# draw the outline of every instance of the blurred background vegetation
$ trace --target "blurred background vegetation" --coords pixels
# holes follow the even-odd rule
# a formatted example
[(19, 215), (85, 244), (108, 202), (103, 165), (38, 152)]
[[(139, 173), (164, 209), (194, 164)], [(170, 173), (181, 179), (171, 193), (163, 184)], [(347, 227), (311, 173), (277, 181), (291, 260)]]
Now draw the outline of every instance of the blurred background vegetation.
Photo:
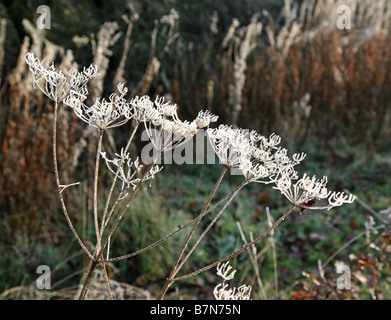
[[(278, 133), (291, 153), (303, 151), (309, 155), (299, 170), (309, 174), (328, 175), (331, 188), (341, 191), (345, 188), (358, 196), (361, 200), (329, 212), (306, 212), (286, 220), (276, 232), (278, 288), (276, 292), (270, 239), (259, 244), (258, 249), (267, 248), (259, 257), (259, 269), (268, 299), (323, 299), (389, 299), (391, 295), (390, 265), (391, 149), (391, 44), (390, 40), (391, 4), (387, 1), (353, 0), (347, 1), (351, 11), (351, 30), (341, 30), (336, 27), (338, 1), (229, 0), (93, 1), (45, 1), (51, 12), (51, 30), (39, 30), (36, 25), (40, 1), (1, 0), (0, 5), (0, 271), (0, 293), (3, 298), (59, 297), (71, 298), (79, 283), (86, 263), (68, 231), (56, 196), (51, 153), (51, 125), (53, 105), (35, 89), (23, 57), (29, 50), (64, 69), (97, 64), (101, 75), (91, 86), (90, 102), (99, 96), (108, 96), (122, 80), (129, 88), (130, 97), (144, 94), (165, 96), (178, 104), (179, 113), (183, 119), (192, 119), (200, 109), (208, 109), (220, 116), (219, 122), (256, 130), (263, 135)], [(190, 219), (200, 211), (218, 175), (217, 165), (166, 166), (151, 188), (146, 188), (136, 199), (135, 206), (117, 237), (114, 256), (136, 250), (162, 237)], [(264, 186), (251, 186), (241, 193), (192, 258), (187, 272), (229, 253), (243, 244), (236, 222), (240, 221), (246, 236), (252, 231), (255, 236), (267, 228), (266, 207), (276, 220), (288, 204), (279, 194)], [(93, 239), (91, 183), (96, 133), (77, 120), (68, 109), (62, 108), (59, 120), (59, 160), (64, 181), (81, 181), (80, 186), (66, 192), (75, 224), (84, 239)], [(110, 266), (112, 279), (144, 289), (154, 295), (161, 288), (176, 257), (183, 234), (148, 253)], [(210, 298), (218, 281), (213, 271), (173, 287), (170, 298)], [(235, 281), (254, 285), (254, 299), (262, 298), (253, 266), (245, 254), (231, 263), (239, 270)], [(352, 267), (352, 291), (337, 291), (334, 263), (339, 260)], [(46, 296), (34, 289), (37, 267), (41, 264), (49, 265), (53, 272), (52, 289)], [(111, 133), (108, 143), (112, 153), (121, 148), (131, 129), (127, 127)], [(235, 185), (235, 176), (223, 183), (221, 196)]]

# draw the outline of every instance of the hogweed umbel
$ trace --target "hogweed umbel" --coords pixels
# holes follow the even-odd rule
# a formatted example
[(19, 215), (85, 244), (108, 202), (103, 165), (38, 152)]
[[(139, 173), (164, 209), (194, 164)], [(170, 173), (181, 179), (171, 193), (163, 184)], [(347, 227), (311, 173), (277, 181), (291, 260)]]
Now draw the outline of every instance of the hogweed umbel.
[[(137, 184), (141, 181), (138, 175), (144, 166), (144, 165), (140, 163), (139, 156), (133, 162), (129, 153), (125, 153), (123, 147), (120, 154), (115, 154), (116, 157), (113, 159), (108, 159), (105, 152), (101, 152), (101, 155), (110, 171), (115, 175), (117, 174), (117, 170), (119, 170), (118, 174), (118, 178), (123, 181), (122, 190), (129, 187), (136, 188)], [(157, 165), (149, 170), (143, 181), (146, 181), (154, 179), (155, 175), (164, 168)], [(116, 167), (117, 169), (112, 168)]]
[(214, 288), (213, 293), (217, 301), (218, 300), (250, 300), (251, 290), (252, 292), (252, 287), (248, 285), (242, 285), (238, 287), (229, 288), (228, 284), (225, 282), (234, 278), (236, 271), (237, 270), (233, 270), (230, 274), (230, 270), (233, 268), (229, 265), (229, 261), (217, 265), (217, 275), (223, 278), (223, 281)]
[(70, 93), (64, 100), (64, 104), (72, 108), (75, 114), (82, 120), (90, 125), (103, 130), (120, 126), (124, 124), (128, 121), (133, 118), (133, 108), (131, 104), (127, 103), (124, 97), (128, 90), (121, 82), (117, 87), (119, 95), (115, 94), (116, 93), (111, 94), (108, 100), (99, 98), (97, 98), (94, 104), (89, 108), (83, 101), (87, 98), (72, 89)]
[[(320, 210), (328, 209), (329, 210), (337, 206), (340, 206), (345, 203), (351, 203), (356, 199), (352, 194), (346, 195), (342, 192), (328, 191), (327, 186), (326, 188), (328, 178), (325, 176), (321, 179), (317, 179), (316, 176), (310, 177), (305, 174), (293, 184), (290, 177), (282, 175), (273, 188), (278, 190), (293, 204), (301, 209)], [(314, 206), (317, 202), (324, 199), (327, 199), (327, 205), (323, 206)]]
[(87, 82), (98, 76), (97, 66), (90, 65), (88, 68), (84, 68), (82, 72), (78, 72), (77, 70), (72, 68), (65, 74), (61, 71), (56, 71), (53, 63), (45, 62), (44, 60), (40, 61), (33, 53), (29, 52), (25, 56), (24, 58), (29, 67), (29, 69), (32, 74), (34, 89), (36, 85), (47, 97), (53, 101), (61, 102), (69, 95), (71, 91), (80, 96), (85, 98), (88, 94), (87, 86)]
[(208, 111), (200, 111), (196, 119), (191, 122), (187, 121), (181, 121), (178, 116), (177, 111), (177, 105), (173, 104), (169, 101), (165, 101), (163, 97), (158, 97), (152, 102), (148, 96), (134, 97), (130, 103), (135, 108), (135, 119), (143, 123), (147, 134), (154, 148), (160, 153), (172, 150), (182, 145), (192, 139), (199, 129), (202, 129), (208, 126), (212, 122), (217, 122), (218, 116), (214, 115)]

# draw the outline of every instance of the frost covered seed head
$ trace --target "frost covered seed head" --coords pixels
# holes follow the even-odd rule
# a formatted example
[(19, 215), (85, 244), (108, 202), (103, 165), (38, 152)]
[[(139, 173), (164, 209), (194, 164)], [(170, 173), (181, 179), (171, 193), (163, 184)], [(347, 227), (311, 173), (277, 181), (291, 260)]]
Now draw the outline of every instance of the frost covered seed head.
[(198, 129), (202, 129), (203, 128), (208, 127), (211, 122), (215, 122), (218, 120), (218, 116), (215, 115), (209, 112), (208, 110), (204, 111), (200, 111), (196, 119), (195, 120), (195, 124), (196, 124)]
[(236, 272), (236, 270), (234, 270), (230, 273), (228, 272), (230, 272), (232, 268), (229, 264), (229, 261), (225, 262), (227, 263), (222, 264), (218, 264), (217, 269), (217, 275), (218, 275), (224, 279), (226, 281), (233, 279)]
[(251, 149), (251, 145), (249, 141), (246, 137), (247, 133), (241, 129), (235, 129), (229, 126), (225, 125), (221, 125), (217, 128), (213, 129), (207, 129), (208, 138), (213, 148), (221, 163), (229, 167), (238, 167), (240, 164), (240, 159), (246, 155)]
[[(142, 170), (143, 166), (139, 161), (138, 156), (133, 162), (131, 159), (129, 153), (125, 153), (123, 148), (120, 154), (115, 154), (116, 157), (112, 160), (107, 158), (106, 152), (101, 152), (101, 157), (105, 160), (106, 164), (109, 169), (114, 175), (117, 174), (118, 169), (118, 178), (123, 181), (122, 189), (131, 187), (134, 189), (141, 181), (137, 174)], [(151, 168), (144, 178), (143, 181), (153, 180), (156, 174), (161, 171), (163, 167), (160, 167), (156, 165)]]
[(97, 98), (94, 104), (90, 107), (83, 103), (83, 96), (72, 90), (69, 95), (64, 100), (64, 104), (65, 104), (72, 108), (76, 115), (82, 120), (90, 125), (104, 130), (110, 128), (121, 126), (134, 116), (132, 105), (126, 102), (124, 98), (127, 92), (127, 88), (121, 82), (117, 87), (119, 95), (114, 93), (110, 95), (109, 100)]
[[(304, 176), (292, 185), (291, 178), (283, 175), (276, 183), (275, 189), (279, 190), (291, 203), (303, 209), (317, 210), (324, 209), (330, 210), (332, 207), (340, 206), (345, 203), (352, 203), (355, 199), (353, 195), (346, 195), (342, 192), (331, 192), (327, 190), (327, 176), (319, 180), (314, 176), (311, 178), (304, 173)], [(327, 199), (327, 205), (323, 206), (314, 206), (314, 204), (323, 199)]]
[(216, 122), (218, 117), (207, 111), (200, 111), (196, 119), (192, 122), (180, 120), (177, 114), (177, 105), (173, 104), (169, 101), (165, 101), (163, 97), (157, 97), (153, 103), (148, 96), (147, 96), (133, 98), (130, 103), (134, 108), (135, 119), (140, 122), (143, 122), (148, 136), (154, 148), (160, 152), (168, 151), (176, 148), (190, 140), (198, 131), (201, 128), (208, 126), (212, 122)]
[(250, 300), (250, 298), (252, 287), (245, 285), (241, 285), (240, 287), (236, 287), (230, 288), (226, 282), (234, 278), (236, 271), (236, 269), (229, 273), (232, 268), (227, 260), (227, 262), (223, 264), (218, 264), (217, 269), (217, 275), (223, 278), (223, 282), (219, 284), (214, 288), (213, 293), (217, 300)]
[(45, 60), (40, 61), (33, 53), (27, 53), (24, 58), (32, 74), (34, 87), (36, 86), (49, 98), (54, 101), (58, 101), (59, 102), (65, 99), (71, 91), (82, 96), (86, 96), (88, 93), (86, 85), (87, 85), (88, 81), (98, 76), (97, 67), (91, 65), (88, 69), (84, 68), (82, 73), (74, 69), (70, 69), (65, 76), (61, 70), (57, 72), (53, 64), (43, 61)]
[(292, 168), (301, 162), (304, 158), (306, 154), (294, 155), (292, 160), (287, 156), (287, 150), (280, 147), (277, 147), (281, 140), (279, 136), (272, 134), (268, 139), (254, 131), (249, 132), (239, 128), (234, 128), (224, 125), (220, 125), (217, 129), (207, 129), (208, 138), (221, 163), (229, 167), (238, 167), (248, 181), (264, 183), (271, 183), (276, 181), (283, 175), (291, 177), (296, 177), (296, 171)]

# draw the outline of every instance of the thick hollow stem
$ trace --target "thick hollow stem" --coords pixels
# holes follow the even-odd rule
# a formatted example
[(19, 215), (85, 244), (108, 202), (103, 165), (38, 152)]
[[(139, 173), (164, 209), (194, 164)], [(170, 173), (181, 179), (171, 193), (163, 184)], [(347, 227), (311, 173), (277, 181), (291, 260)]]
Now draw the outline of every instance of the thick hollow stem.
[(95, 167), (94, 182), (94, 220), (97, 244), (96, 242), (97, 249), (96, 252), (100, 252), (101, 242), (101, 236), (99, 227), (98, 210), (98, 188), (99, 170), (99, 166), (101, 154), (103, 136), (104, 132), (104, 130), (100, 129), (97, 150)]
[(52, 137), (53, 150), (54, 172), (58, 190), (58, 194), (59, 198), (62, 208), (64, 214), (67, 222), (74, 236), (78, 242), (81, 247), (91, 260), (94, 260), (94, 258), (82, 241), (76, 231), (73, 225), (68, 212), (62, 193), (62, 190), (59, 177), (57, 157), (57, 126), (58, 106), (58, 102), (56, 98), (55, 103), (54, 115), (53, 126), (53, 139)]
[(84, 300), (88, 289), (90, 285), (93, 275), (94, 272), (97, 265), (97, 263), (95, 260), (91, 260), (89, 266), (87, 274), (84, 282), (83, 287), (80, 293), (78, 300)]

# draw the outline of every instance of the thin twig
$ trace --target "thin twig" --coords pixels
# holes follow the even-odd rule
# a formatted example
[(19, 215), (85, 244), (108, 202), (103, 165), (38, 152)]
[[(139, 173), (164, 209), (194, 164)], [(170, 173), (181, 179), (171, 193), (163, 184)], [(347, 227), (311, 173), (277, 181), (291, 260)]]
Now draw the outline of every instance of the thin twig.
[[(270, 238), (269, 239), (271, 243), (272, 248), (273, 264), (274, 273), (275, 289), (276, 298), (278, 299), (279, 295), (278, 282), (277, 261), (276, 254), (276, 250), (275, 241), (274, 232), (273, 230), (270, 234)], [(270, 212), (269, 207), (266, 207), (266, 211), (268, 220), (269, 228), (272, 224), (272, 218)]]
[[(175, 276), (182, 266), (186, 261), (189, 255), (185, 257), (185, 258), (180, 265), (180, 261), (192, 237), (202, 218), (204, 213), (207, 209), (211, 202), (218, 188), (221, 183), (224, 176), (228, 169), (228, 167), (224, 166), (216, 183), (208, 199), (200, 213), (197, 219), (195, 224), (189, 233), (188, 237), (183, 245), (174, 265), (170, 273), (169, 279)], [(163, 299), (164, 296), (172, 282), (167, 280), (157, 299), (159, 300)], [(193, 251), (190, 251), (190, 255), (191, 253)]]
[(112, 226), (108, 234), (104, 243), (101, 248), (98, 256), (100, 256), (107, 245), (109, 240), (113, 234), (119, 222), (122, 218), (126, 211), (130, 205), (131, 201), (132, 201), (145, 178), (151, 169), (158, 159), (159, 155), (152, 161), (152, 162), (144, 173), (139, 182), (128, 199), (123, 209), (117, 217)]
[[(114, 176), (112, 184), (110, 189), (108, 198), (107, 198), (105, 207), (103, 215), (100, 233), (100, 234), (102, 238), (103, 234), (104, 230), (107, 225), (111, 215), (109, 215), (106, 222), (106, 217), (108, 210), (109, 205), (114, 189), (123, 161), (121, 158), (121, 162), (117, 169), (115, 176)], [(124, 151), (125, 155), (128, 150), (139, 126), (139, 122), (137, 122), (129, 139)]]
[(195, 224), (189, 234), (182, 248), (175, 264), (173, 268), (174, 272), (177, 268), (181, 258), (182, 258), (183, 254), (189, 243), (193, 235), (203, 216), (203, 214), (206, 210), (210, 204), (228, 168), (228, 167), (224, 166), (218, 179), (206, 203), (201, 211)]
[[(107, 290), (109, 295), (110, 300), (114, 300), (113, 299), (112, 293), (106, 268), (104, 260), (100, 264), (102, 268), (104, 278), (106, 285)], [(101, 257), (102, 259), (103, 260), (103, 254)]]
[[(166, 236), (146, 247), (131, 253), (124, 255), (108, 259), (106, 262), (113, 262), (123, 260), (140, 254), (150, 250), (152, 249), (161, 243), (164, 242), (173, 236), (182, 231), (200, 218), (199, 217), (198, 215), (197, 217), (187, 223), (183, 225), (179, 228)], [(239, 186), (236, 188), (228, 194), (222, 199), (203, 213), (202, 216), (204, 216), (212, 211), (217, 207), (220, 205), (230, 197), (239, 187)]]
[[(247, 249), (250, 259), (252, 265), (255, 272), (260, 292), (262, 299), (265, 300), (267, 299), (266, 293), (263, 285), (259, 271), (259, 267), (258, 262), (256, 258), (256, 250), (255, 245), (251, 248), (255, 250), (251, 250), (250, 248)], [(238, 220), (237, 224), (242, 240), (244, 244), (248, 243), (244, 233), (241, 227), (241, 225), (239, 221)], [(251, 241), (253, 240), (252, 238)]]
[(206, 234), (210, 229), (216, 222), (220, 217), (222, 214), (238, 193), (248, 182), (247, 180), (244, 180), (235, 193), (234, 192), (228, 201), (227, 201), (223, 207), (215, 217), (210, 223), (193, 246), (189, 252), (178, 267), (178, 271), (179, 271), (192, 253), (198, 245), (203, 238), (204, 238)]
[[(380, 220), (380, 221), (384, 222), (383, 216), (382, 218), (374, 209), (373, 209), (362, 200), (356, 195), (353, 196), (355, 196), (355, 200), (362, 206), (368, 210), (372, 215), (373, 216)], [(351, 194), (353, 195), (349, 190), (345, 189), (343, 190), (350, 195)]]
[(196, 271), (186, 275), (172, 279), (169, 279), (173, 281), (185, 280), (195, 276), (212, 268), (216, 266), (220, 263), (226, 262), (227, 261), (233, 258), (239, 254), (243, 252), (248, 248), (264, 238), (281, 223), (296, 207), (294, 204), (288, 211), (284, 213), (284, 215), (279, 218), (274, 224), (259, 236), (249, 243), (233, 253), (224, 258), (214, 262)]
[[(340, 253), (353, 243), (363, 236), (365, 236), (367, 232), (365, 231), (357, 235), (348, 241), (343, 245), (327, 259), (325, 263), (322, 264), (322, 268), (324, 268)], [(374, 228), (378, 230), (385, 228), (385, 226), (382, 225), (380, 226)]]

